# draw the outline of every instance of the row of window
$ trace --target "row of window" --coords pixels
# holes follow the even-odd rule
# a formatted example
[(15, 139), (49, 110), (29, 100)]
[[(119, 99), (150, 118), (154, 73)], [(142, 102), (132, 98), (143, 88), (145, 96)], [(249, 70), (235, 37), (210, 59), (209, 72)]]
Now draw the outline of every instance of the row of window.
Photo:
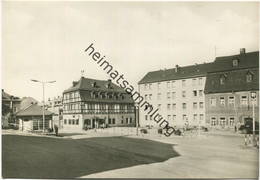
[[(193, 114), (193, 121), (197, 121), (199, 117), (200, 122), (201, 121), (205, 120), (204, 119), (204, 114)], [(167, 115), (167, 121), (175, 121), (176, 119), (176, 115)], [(153, 117), (150, 115), (151, 116), (145, 115), (145, 120), (148, 120), (149, 117), (149, 120), (153, 120)], [(187, 115), (185, 114), (182, 115), (182, 120), (185, 121), (189, 120), (187, 119)]]
[[(226, 98), (226, 97), (222, 96), (220, 96), (219, 99), (219, 104), (223, 106), (227, 105), (226, 104), (226, 99), (227, 99), (228, 106), (229, 105), (234, 106), (235, 104), (235, 98), (234, 96), (230, 96)], [(249, 101), (249, 97), (246, 95), (241, 95), (240, 98), (240, 104), (243, 105), (248, 105)], [(217, 98), (213, 97), (211, 98), (210, 99), (210, 106), (216, 106), (217, 104)]]
[[(251, 73), (250, 70), (246, 75), (245, 79), (246, 77), (246, 82), (248, 83), (252, 82), (253, 78), (253, 73)], [(220, 84), (223, 85), (224, 85), (227, 78), (228, 78), (226, 74), (222, 74), (220, 77)]]
[[(199, 85), (199, 86), (203, 85), (203, 78), (193, 78), (192, 81), (192, 86), (196, 86)], [(166, 88), (173, 88), (177, 87), (176, 85), (176, 81), (167, 81), (166, 84)], [(144, 84), (144, 90), (152, 90), (152, 85), (154, 84), (150, 83), (148, 84)], [(186, 87), (187, 83), (188, 80), (181, 80), (181, 83), (182, 87)], [(157, 89), (161, 89), (162, 86), (160, 85), (163, 83), (159, 82), (157, 84)]]
[(79, 123), (79, 119), (67, 119), (69, 120), (65, 119), (64, 120), (64, 124), (73, 125), (78, 125)]
[[(203, 90), (193, 90), (192, 92), (192, 96), (195, 97), (199, 97), (197, 96), (202, 97), (203, 95)], [(167, 92), (166, 97), (168, 99), (176, 99), (176, 92)], [(145, 100), (152, 100), (152, 94), (146, 94), (145, 96)], [(157, 93), (157, 99), (160, 100), (162, 95), (162, 93)], [(182, 91), (182, 97), (186, 97), (186, 91)]]
[(221, 127), (230, 126), (234, 126), (235, 118), (233, 117), (229, 117), (228, 119), (224, 117), (220, 117), (218, 120), (216, 117), (211, 117), (210, 121), (210, 125), (213, 126), (223, 126)]
[[(193, 102), (193, 109), (197, 109), (200, 108), (200, 109), (204, 108), (204, 103), (202, 102)], [(167, 110), (176, 110), (177, 106), (175, 102), (174, 104), (167, 104)], [(187, 107), (187, 103), (182, 103), (182, 109), (186, 109)], [(161, 110), (162, 105), (160, 104), (159, 103), (157, 107), (159, 111), (160, 110)]]

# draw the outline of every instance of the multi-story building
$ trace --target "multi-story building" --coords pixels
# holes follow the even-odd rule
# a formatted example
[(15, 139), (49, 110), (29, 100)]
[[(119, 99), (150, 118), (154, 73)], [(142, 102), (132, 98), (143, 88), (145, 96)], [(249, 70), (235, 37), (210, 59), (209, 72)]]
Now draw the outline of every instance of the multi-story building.
[(63, 107), (62, 100), (62, 96), (58, 96), (51, 99), (49, 98), (45, 105), (47, 110), (48, 110), (53, 113), (53, 123), (57, 125), (61, 128), (62, 128), (61, 124), (63, 113)]
[[(148, 102), (155, 108), (159, 108), (159, 113), (168, 121), (171, 126), (182, 126), (186, 124), (191, 125), (205, 125), (205, 102), (204, 89), (207, 71), (212, 67), (212, 63), (205, 63), (203, 64), (198, 64), (189, 66), (181, 67), (177, 66), (173, 69), (161, 70), (147, 73), (141, 81), (139, 81), (139, 92), (144, 98)], [(140, 125), (143, 126), (151, 125), (153, 126), (157, 126), (157, 124), (149, 114), (142, 108), (140, 108)]]
[(101, 125), (112, 126), (135, 126), (135, 113), (134, 102), (130, 94), (128, 94), (121, 88), (113, 83), (109, 80), (100, 80), (92, 79), (81, 77), (79, 81), (73, 82), (72, 87), (68, 89), (63, 92), (63, 118), (62, 125), (64, 129), (72, 129), (81, 130), (85, 128), (91, 128), (100, 127)]
[(16, 120), (15, 114), (20, 110), (21, 99), (18, 97), (16, 97), (7, 93), (2, 89), (2, 125), (3, 127), (7, 127), (10, 123), (17, 123)]
[[(243, 124), (246, 119), (252, 119), (253, 115), (253, 102), (254, 104), (254, 111), (256, 120), (259, 121), (259, 76), (259, 52), (254, 52), (246, 53), (245, 49), (241, 49), (240, 54), (231, 56), (217, 57), (214, 63), (215, 68), (210, 71), (207, 75), (205, 90), (206, 104), (206, 122), (209, 126), (213, 127), (222, 128), (231, 128), (238, 127)], [(252, 99), (251, 94), (256, 92), (256, 98)]]

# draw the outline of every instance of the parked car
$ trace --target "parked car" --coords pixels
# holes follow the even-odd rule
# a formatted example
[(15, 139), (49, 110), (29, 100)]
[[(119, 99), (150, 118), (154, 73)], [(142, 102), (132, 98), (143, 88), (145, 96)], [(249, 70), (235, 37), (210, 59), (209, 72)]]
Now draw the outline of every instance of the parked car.
[(181, 136), (182, 135), (182, 131), (179, 129), (178, 129), (174, 131), (174, 134), (178, 136)]
[[(242, 132), (240, 133), (247, 134), (252, 134), (253, 132), (253, 122), (250, 118), (250, 120), (245, 120), (245, 124), (240, 126), (238, 130)], [(259, 134), (259, 122), (255, 121), (255, 133), (258, 134)]]
[(140, 132), (144, 134), (148, 134), (148, 133), (147, 129), (141, 129)]

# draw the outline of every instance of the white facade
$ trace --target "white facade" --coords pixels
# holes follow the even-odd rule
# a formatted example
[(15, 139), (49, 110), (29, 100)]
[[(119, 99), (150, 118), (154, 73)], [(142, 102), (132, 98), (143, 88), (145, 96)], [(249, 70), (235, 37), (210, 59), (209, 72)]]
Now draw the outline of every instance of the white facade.
[[(201, 77), (198, 77), (158, 82), (142, 84), (139, 84), (139, 90), (140, 95), (144, 97), (144, 99), (152, 105), (154, 110), (158, 108), (159, 109), (159, 113), (164, 119), (168, 121), (171, 126), (182, 126), (186, 123), (190, 125), (194, 125), (198, 126), (200, 121), (200, 125), (205, 125), (205, 99), (204, 90), (206, 78), (205, 76)], [(144, 126), (148, 125), (159, 126), (147, 113), (149, 111), (144, 111), (144, 108), (140, 108), (140, 113), (139, 117), (140, 121), (140, 126)]]

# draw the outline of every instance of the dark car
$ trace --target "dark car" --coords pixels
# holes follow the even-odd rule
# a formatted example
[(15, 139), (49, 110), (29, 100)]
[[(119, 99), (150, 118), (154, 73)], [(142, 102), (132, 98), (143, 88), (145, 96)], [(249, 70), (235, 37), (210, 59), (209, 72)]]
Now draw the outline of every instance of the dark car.
[[(253, 134), (253, 123), (252, 119), (247, 119), (246, 121), (245, 119), (245, 124), (240, 126), (238, 130), (242, 132), (244, 134)], [(255, 122), (255, 133), (258, 134), (259, 134), (259, 124), (256, 120)]]

